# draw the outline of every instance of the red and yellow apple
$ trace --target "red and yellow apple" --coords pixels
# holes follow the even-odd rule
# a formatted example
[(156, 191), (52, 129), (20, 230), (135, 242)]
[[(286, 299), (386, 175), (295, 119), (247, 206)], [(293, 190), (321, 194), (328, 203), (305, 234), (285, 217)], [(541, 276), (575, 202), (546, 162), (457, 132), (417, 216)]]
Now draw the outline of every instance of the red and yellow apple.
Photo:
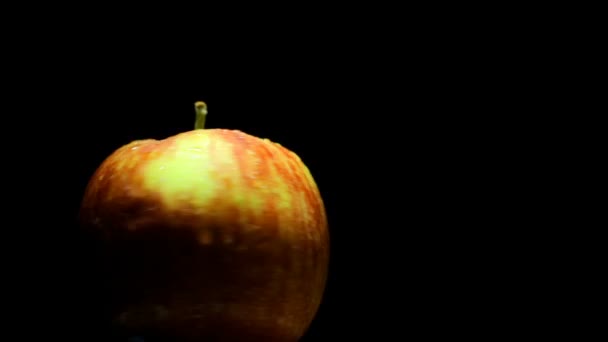
[(328, 268), (329, 240), (325, 208), (316, 183), (308, 169), (297, 155), (279, 144), (235, 130), (203, 128), (207, 105), (198, 101), (195, 129), (161, 140), (138, 140), (116, 149), (95, 171), (85, 191), (80, 214), (82, 225), (99, 244), (114, 325), (132, 334), (166, 336), (172, 340), (255, 341), (297, 341), (307, 330), (319, 307), (325, 287)]

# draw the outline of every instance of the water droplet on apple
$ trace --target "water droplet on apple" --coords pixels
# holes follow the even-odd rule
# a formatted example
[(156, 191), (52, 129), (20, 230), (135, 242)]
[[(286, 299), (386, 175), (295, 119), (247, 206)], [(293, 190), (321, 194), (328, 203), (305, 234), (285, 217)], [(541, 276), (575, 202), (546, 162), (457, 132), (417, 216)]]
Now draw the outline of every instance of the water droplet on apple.
[(245, 244), (239, 244), (241, 245), (237, 245), (236, 248), (237, 251), (242, 252), (247, 251), (249, 248), (250, 247)]
[(133, 231), (137, 230), (138, 223), (136, 221), (132, 221), (127, 224), (127, 230), (129, 231)]
[(203, 229), (199, 234), (198, 237), (199, 244), (200, 243), (203, 245), (209, 245), (213, 242), (213, 238), (211, 230), (207, 229)]
[(231, 234), (226, 234), (223, 236), (223, 240), (224, 244), (229, 245), (233, 243), (234, 241), (234, 236)]
[(139, 146), (135, 146), (131, 147), (131, 150), (135, 150), (139, 148)]

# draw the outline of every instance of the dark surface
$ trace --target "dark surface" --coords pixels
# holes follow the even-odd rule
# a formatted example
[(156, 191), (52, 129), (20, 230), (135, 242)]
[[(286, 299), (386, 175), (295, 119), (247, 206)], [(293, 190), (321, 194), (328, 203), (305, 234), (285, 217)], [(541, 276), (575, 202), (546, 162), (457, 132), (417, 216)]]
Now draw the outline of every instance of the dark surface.
[[(34, 220), (44, 215), (43, 226), (33, 226), (35, 238), (28, 257), (33, 265), (29, 272), (36, 280), (30, 285), (34, 294), (44, 305), (36, 309), (38, 321), (52, 328), (50, 335), (64, 339), (101, 336), (108, 332), (99, 324), (104, 316), (98, 309), (104, 300), (95, 281), (96, 270), (91, 264), (90, 251), (79, 237), (76, 216), (84, 188), (98, 164), (118, 147), (135, 139), (148, 138), (160, 139), (192, 128), (194, 120), (193, 102), (204, 99), (210, 108), (206, 126), (237, 129), (278, 142), (297, 153), (308, 166), (316, 180), (326, 205), (332, 243), (329, 279), (324, 300), (317, 316), (303, 341), (320, 341), (400, 330), (408, 331), (433, 330), (437, 321), (450, 323), (453, 315), (461, 315), (463, 299), (458, 292), (467, 267), (452, 259), (448, 251), (461, 251), (451, 244), (451, 236), (460, 239), (458, 230), (462, 223), (446, 225), (446, 215), (459, 214), (436, 209), (435, 203), (462, 199), (440, 187), (452, 174), (445, 169), (459, 166), (436, 163), (443, 149), (427, 154), (437, 142), (433, 133), (427, 136), (417, 114), (405, 114), (394, 102), (384, 102), (392, 88), (375, 93), (373, 89), (358, 89), (349, 71), (337, 77), (292, 70), (270, 75), (244, 68), (226, 75), (210, 74), (204, 71), (215, 67), (201, 62), (199, 68), (182, 70), (164, 77), (135, 68), (118, 72), (88, 69), (85, 74), (68, 78), (58, 96), (44, 100), (44, 104), (58, 120), (53, 131), (43, 135), (51, 148), (38, 155), (44, 192), (37, 193), (39, 209)], [(406, 105), (410, 97), (398, 95)]]
[[(509, 104), (500, 99), (484, 78), (494, 75), (489, 71), (475, 74), (454, 56), (448, 64), (441, 58), (449, 52), (429, 50), (427, 44), (410, 39), (400, 55), (395, 47), (399, 41), (365, 40), (354, 32), (350, 38), (315, 40), (245, 45), (223, 56), (211, 48), (193, 51), (191, 42), (182, 46), (160, 48), (156, 40), (110, 44), (105, 40), (87, 39), (52, 43), (57, 56), (37, 59), (24, 52), (25, 67), (16, 72), (9, 97), (18, 103), (13, 111), (19, 123), (5, 122), (5, 138), (16, 132), (4, 148), (16, 160), (5, 167), (25, 180), (6, 183), (19, 187), (6, 198), (18, 209), (7, 210), (16, 216), (6, 230), (17, 232), (20, 237), (3, 241), (14, 275), (6, 278), (17, 290), (5, 293), (16, 306), (10, 313), (21, 336), (93, 341), (107, 333), (99, 323), (103, 315), (98, 309), (105, 299), (100, 295), (86, 242), (79, 236), (76, 217), (85, 186), (97, 166), (115, 149), (135, 139), (167, 137), (194, 127), (194, 101), (204, 100), (210, 109), (206, 127), (236, 129), (275, 141), (296, 152), (312, 171), (325, 201), (331, 236), (331, 260), (326, 295), (316, 318), (303, 341), (419, 339), (413, 337), (456, 337), (487, 336), (482, 332), (504, 322), (493, 313), (504, 315), (518, 288), (525, 286), (500, 272), (507, 257), (493, 258), (513, 230), (508, 229), (513, 219), (493, 198), (512, 185), (518, 170), (506, 172), (512, 165), (495, 157), (504, 151), (492, 143), (504, 123)], [(508, 316), (512, 325), (520, 326), (519, 316)], [(63, 35), (38, 38), (46, 42)]]

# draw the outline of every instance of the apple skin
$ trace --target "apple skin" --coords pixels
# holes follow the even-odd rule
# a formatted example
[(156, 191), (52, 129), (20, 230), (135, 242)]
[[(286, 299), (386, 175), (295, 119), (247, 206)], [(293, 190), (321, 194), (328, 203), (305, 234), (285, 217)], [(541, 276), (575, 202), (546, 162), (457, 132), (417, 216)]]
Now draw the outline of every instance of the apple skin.
[(97, 243), (110, 317), (113, 326), (126, 334), (159, 336), (178, 341), (297, 341), (307, 330), (319, 307), (327, 279), (329, 252), (329, 238), (325, 208), (318, 188), (308, 169), (296, 154), (278, 144), (236, 130), (214, 129), (196, 129), (162, 140), (139, 140), (123, 146), (110, 155), (94, 173), (85, 191), (80, 213), (81, 226)]

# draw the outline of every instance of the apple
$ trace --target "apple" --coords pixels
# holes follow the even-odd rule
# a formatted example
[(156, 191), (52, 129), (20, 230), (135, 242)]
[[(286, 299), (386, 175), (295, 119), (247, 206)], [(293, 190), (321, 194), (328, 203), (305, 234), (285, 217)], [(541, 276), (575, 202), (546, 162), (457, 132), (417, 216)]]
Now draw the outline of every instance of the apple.
[(329, 236), (325, 207), (318, 188), (308, 168), (295, 153), (276, 143), (235, 130), (203, 128), (208, 107), (202, 102), (197, 102), (195, 129), (161, 140), (137, 140), (120, 147), (105, 159), (93, 174), (85, 190), (80, 212), (81, 225), (98, 247), (106, 293), (108, 311), (112, 326), (123, 334), (179, 341), (297, 341), (307, 330), (318, 310), (326, 284), (329, 255)]

